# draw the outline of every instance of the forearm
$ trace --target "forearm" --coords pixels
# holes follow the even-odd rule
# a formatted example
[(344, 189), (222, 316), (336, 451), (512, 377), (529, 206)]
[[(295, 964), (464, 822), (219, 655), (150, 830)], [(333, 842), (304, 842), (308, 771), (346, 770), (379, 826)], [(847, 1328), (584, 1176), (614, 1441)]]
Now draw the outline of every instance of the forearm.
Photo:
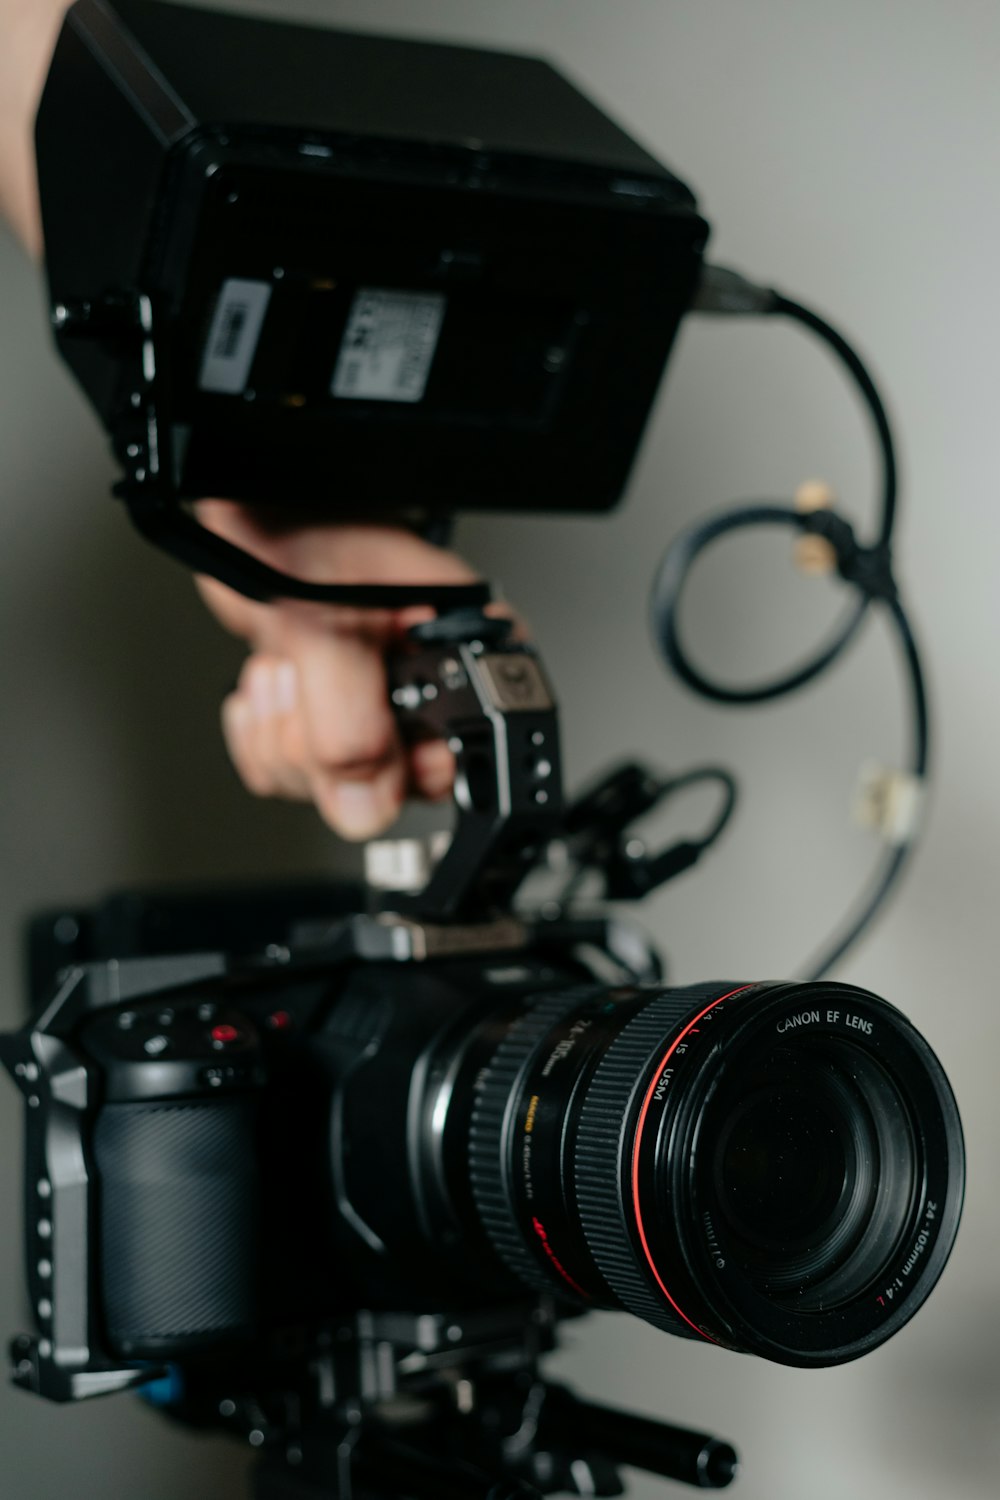
[(0, 0), (0, 210), (29, 252), (39, 257), (42, 245), (35, 166), (33, 135), (35, 115), (61, 22), (71, 0)]

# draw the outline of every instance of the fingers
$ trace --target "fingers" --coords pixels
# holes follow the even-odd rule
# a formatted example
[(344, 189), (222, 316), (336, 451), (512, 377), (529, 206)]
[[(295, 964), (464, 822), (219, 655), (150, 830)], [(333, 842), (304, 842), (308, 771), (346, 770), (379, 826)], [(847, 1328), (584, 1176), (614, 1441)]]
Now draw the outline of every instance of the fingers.
[(431, 801), (438, 801), (448, 796), (453, 788), (455, 773), (455, 757), (442, 739), (415, 744), (410, 751), (410, 769), (412, 786), (417, 795)]
[(290, 617), (284, 639), (296, 667), (311, 792), (323, 817), (337, 832), (350, 839), (367, 839), (385, 830), (401, 810), (407, 787), (406, 763), (388, 698), (384, 652), (389, 623), (380, 613), (356, 618), (362, 612), (345, 612), (325, 629), (318, 629), (308, 614)]
[[(250, 644), (252, 652), (237, 689), (223, 704), (223, 731), (231, 756), (243, 781), (254, 793), (313, 800), (324, 819), (340, 836), (358, 841), (381, 833), (395, 821), (408, 790), (433, 801), (448, 796), (454, 781), (454, 757), (441, 740), (403, 749), (388, 699), (385, 656), (413, 624), (434, 614), (426, 607), (395, 611), (357, 609), (282, 599), (266, 605), (248, 600), (214, 580), (198, 579), (203, 597), (223, 624)], [(469, 582), (475, 575), (461, 559), (406, 531), (386, 526), (320, 523), (285, 511), (252, 509), (225, 501), (201, 501), (196, 509), (204, 525), (285, 572), (310, 581), (432, 584)], [(489, 612), (508, 615), (507, 606), (497, 605)], [(523, 627), (516, 621), (515, 637), (523, 638)]]
[[(365, 839), (384, 831), (398, 815), (407, 787), (407, 769), (391, 715), (377, 689), (382, 657), (375, 650), (373, 663), (350, 641), (345, 651), (336, 646), (329, 652), (312, 648), (301, 653), (297, 662), (263, 653), (253, 654), (244, 666), (237, 689), (225, 700), (222, 710), (223, 733), (229, 754), (242, 781), (253, 794), (313, 801), (328, 824), (346, 839)], [(336, 705), (345, 683), (359, 713)], [(359, 691), (350, 691), (350, 677), (357, 674)]]
[(404, 752), (394, 736), (379, 758), (347, 759), (337, 753), (337, 742), (323, 742), (321, 725), (318, 754), (311, 736), (294, 663), (260, 653), (247, 659), (237, 689), (225, 699), (222, 709), (223, 732), (228, 752), (241, 779), (253, 794), (314, 802), (330, 826), (343, 837), (364, 839), (381, 833), (395, 820), (407, 791), (432, 802), (450, 795), (455, 775), (455, 758), (443, 741), (420, 742)]
[(290, 662), (261, 654), (249, 658), (242, 671), (237, 689), (225, 699), (222, 708), (222, 723), (225, 742), (232, 761), (247, 788), (257, 796), (280, 796), (308, 801), (311, 793), (300, 715), (298, 709), (294, 665)]

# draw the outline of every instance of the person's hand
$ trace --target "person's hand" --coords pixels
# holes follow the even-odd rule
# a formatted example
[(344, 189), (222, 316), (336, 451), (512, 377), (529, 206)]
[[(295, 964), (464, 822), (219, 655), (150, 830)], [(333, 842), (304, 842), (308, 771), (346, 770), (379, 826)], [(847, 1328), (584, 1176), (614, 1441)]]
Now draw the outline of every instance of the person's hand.
[[(264, 605), (249, 600), (210, 578), (198, 579), (201, 594), (224, 625), (249, 643), (251, 651), (235, 690), (222, 707), (223, 730), (231, 758), (245, 785), (255, 794), (313, 801), (326, 822), (344, 838), (360, 840), (381, 833), (394, 821), (408, 792), (432, 801), (448, 795), (454, 778), (454, 759), (442, 740), (402, 746), (388, 699), (384, 654), (410, 626), (433, 615), (430, 609), (373, 610), (286, 600)], [(382, 526), (276, 522), (232, 502), (212, 500), (199, 503), (198, 518), (213, 530), (281, 570), (306, 580), (342, 583), (468, 583), (477, 577), (461, 559), (404, 530)]]

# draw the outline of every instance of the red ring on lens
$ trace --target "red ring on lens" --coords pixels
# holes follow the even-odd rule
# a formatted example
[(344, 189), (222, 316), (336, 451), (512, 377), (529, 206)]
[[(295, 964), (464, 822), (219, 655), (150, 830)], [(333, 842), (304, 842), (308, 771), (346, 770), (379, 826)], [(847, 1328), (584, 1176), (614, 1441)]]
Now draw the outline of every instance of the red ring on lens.
[(718, 1341), (705, 1332), (685, 1314), (668, 1290), (654, 1262), (643, 1224), (639, 1193), (639, 1163), (643, 1131), (656, 1086), (663, 1069), (678, 1046), (704, 1016), (720, 1004), (752, 988), (752, 985), (743, 985), (718, 997), (702, 1009), (675, 1038), (654, 1072), (643, 1102), (635, 1133), (632, 1162), (632, 1201), (639, 1238), (648, 1266), (660, 1289), (675, 1312), (694, 1332), (707, 1341), (717, 1345)]

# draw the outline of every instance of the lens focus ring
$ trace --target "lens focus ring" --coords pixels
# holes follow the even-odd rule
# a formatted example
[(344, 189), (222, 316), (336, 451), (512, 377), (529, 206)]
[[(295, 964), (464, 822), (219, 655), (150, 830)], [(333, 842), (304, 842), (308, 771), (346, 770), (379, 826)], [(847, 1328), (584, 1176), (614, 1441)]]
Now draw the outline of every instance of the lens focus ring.
[(472, 1190), (481, 1219), (493, 1245), (507, 1266), (523, 1281), (551, 1293), (552, 1279), (529, 1252), (514, 1214), (507, 1169), (510, 1109), (516, 1104), (518, 1079), (539, 1045), (562, 1018), (602, 992), (602, 986), (588, 985), (540, 998), (528, 1012), (515, 1021), (479, 1079), (469, 1134), (469, 1159)]
[(673, 1309), (663, 1293), (654, 1291), (641, 1269), (630, 1223), (632, 1205), (632, 1130), (623, 1137), (623, 1123), (632, 1116), (632, 1102), (641, 1087), (649, 1088), (649, 1061), (662, 1058), (665, 1044), (683, 1021), (690, 1021), (699, 1001), (706, 1006), (735, 990), (732, 983), (715, 983), (660, 994), (622, 1030), (597, 1067), (582, 1107), (576, 1151), (576, 1193), (586, 1241), (601, 1272), (625, 1308), (664, 1331), (697, 1338), (699, 1331)]

